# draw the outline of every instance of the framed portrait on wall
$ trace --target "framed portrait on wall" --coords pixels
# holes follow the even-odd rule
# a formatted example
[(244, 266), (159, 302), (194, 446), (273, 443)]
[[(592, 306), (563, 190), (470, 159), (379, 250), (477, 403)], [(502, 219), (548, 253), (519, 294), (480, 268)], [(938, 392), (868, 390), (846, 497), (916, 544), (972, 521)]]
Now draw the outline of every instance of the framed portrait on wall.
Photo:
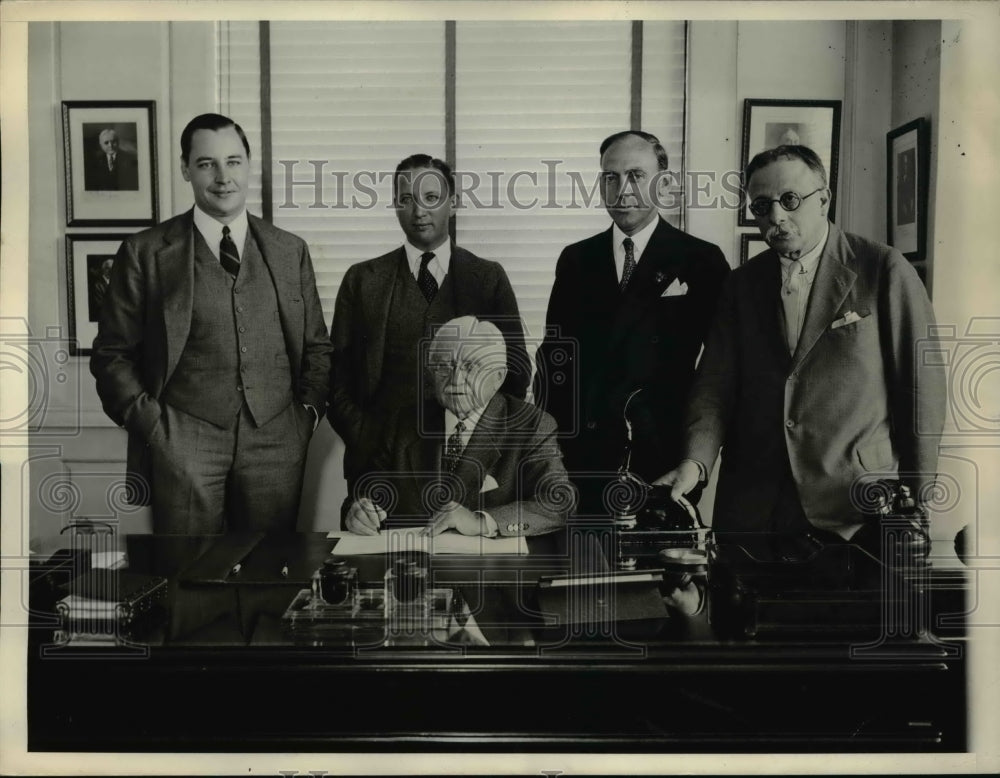
[(128, 234), (80, 234), (66, 236), (66, 273), (68, 292), (67, 300), (69, 343), (70, 353), (74, 356), (90, 356), (92, 343), (97, 333), (101, 310), (107, 293), (111, 269), (119, 247)]
[(924, 118), (919, 118), (887, 133), (887, 229), (888, 243), (896, 248), (911, 261), (920, 261), (926, 259), (926, 235), (929, 156), (929, 121)]
[[(826, 169), (831, 196), (829, 218), (834, 221), (837, 189), (841, 111), (841, 101), (745, 99), (744, 107), (741, 165), (741, 171), (745, 170), (751, 159), (761, 151), (781, 145), (801, 145), (810, 147), (819, 157)], [(743, 203), (739, 217), (739, 226), (754, 226), (756, 222), (748, 210), (747, 203)]]
[(62, 106), (66, 203), (66, 222), (68, 226), (151, 226), (157, 222), (158, 210), (155, 115), (155, 101), (63, 101)]
[(740, 236), (740, 265), (744, 264), (750, 259), (769, 248), (768, 244), (759, 233), (742, 233)]

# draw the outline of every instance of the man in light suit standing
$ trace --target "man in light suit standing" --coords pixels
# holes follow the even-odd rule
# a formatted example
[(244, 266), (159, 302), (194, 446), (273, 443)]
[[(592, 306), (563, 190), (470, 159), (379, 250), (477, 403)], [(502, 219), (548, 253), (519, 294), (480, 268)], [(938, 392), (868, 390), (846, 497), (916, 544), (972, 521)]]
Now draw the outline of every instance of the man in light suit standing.
[(194, 194), (194, 209), (125, 240), (116, 256), (91, 360), (99, 396), (110, 418), (128, 430), (128, 473), (133, 501), (152, 504), (155, 533), (212, 534), (241, 529), (291, 531), (296, 524), (306, 453), (311, 435), (324, 412), (329, 379), (330, 347), (307, 246), (301, 239), (246, 213), (250, 147), (241, 128), (227, 117), (206, 113), (191, 120), (181, 135), (181, 171)]
[(841, 230), (826, 219), (831, 195), (822, 163), (809, 147), (778, 146), (757, 155), (746, 168), (745, 182), (751, 209), (769, 249), (734, 271), (728, 282), (700, 364), (686, 418), (686, 442), (683, 462), (657, 482), (672, 485), (674, 495), (688, 492), (707, 477), (721, 447), (722, 459), (712, 525), (718, 533), (739, 533), (749, 543), (761, 532), (773, 539), (850, 539), (863, 524), (857, 487), (863, 477), (899, 477), (921, 499), (936, 477), (939, 438), (944, 416), (945, 390), (943, 369), (916, 364), (916, 342), (931, 335), (934, 319), (929, 299), (913, 267), (896, 249)]
[(329, 412), (330, 423), (346, 444), (344, 472), (350, 487), (369, 469), (372, 456), (383, 442), (383, 421), (401, 406), (412, 404), (433, 391), (421, 372), (420, 352), (439, 325), (457, 316), (472, 315), (494, 323), (504, 334), (507, 344), (508, 369), (503, 391), (523, 400), (531, 374), (517, 302), (504, 269), (499, 263), (482, 259), (451, 242), (448, 225), (455, 206), (455, 177), (446, 162), (418, 153), (400, 161), (393, 178), (393, 195), (397, 218), (407, 239), (402, 247), (376, 258), (349, 267), (337, 295), (332, 328), (333, 360)]
[(680, 457), (682, 415), (697, 359), (729, 267), (719, 248), (671, 226), (659, 215), (658, 205), (666, 201), (668, 158), (656, 136), (632, 129), (609, 136), (600, 146), (601, 196), (613, 224), (603, 232), (566, 247), (559, 257), (546, 317), (546, 338), (538, 352), (534, 394), (537, 403), (557, 419), (567, 468), (580, 491), (581, 512), (598, 515), (609, 513), (605, 492), (620, 465), (631, 425), (631, 469), (647, 481), (659, 476)]

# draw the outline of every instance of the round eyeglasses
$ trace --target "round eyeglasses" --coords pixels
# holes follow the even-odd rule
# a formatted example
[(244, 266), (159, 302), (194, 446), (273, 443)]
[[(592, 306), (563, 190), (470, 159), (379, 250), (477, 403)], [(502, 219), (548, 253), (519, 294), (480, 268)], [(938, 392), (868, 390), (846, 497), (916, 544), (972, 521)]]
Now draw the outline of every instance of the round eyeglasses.
[(762, 197), (754, 199), (749, 205), (749, 209), (754, 216), (759, 217), (764, 217), (770, 212), (772, 204), (776, 202), (780, 205), (783, 210), (789, 212), (797, 210), (803, 201), (817, 192), (823, 191), (826, 187), (821, 187), (805, 195), (800, 195), (793, 191), (789, 191), (782, 193), (777, 199), (771, 199)]

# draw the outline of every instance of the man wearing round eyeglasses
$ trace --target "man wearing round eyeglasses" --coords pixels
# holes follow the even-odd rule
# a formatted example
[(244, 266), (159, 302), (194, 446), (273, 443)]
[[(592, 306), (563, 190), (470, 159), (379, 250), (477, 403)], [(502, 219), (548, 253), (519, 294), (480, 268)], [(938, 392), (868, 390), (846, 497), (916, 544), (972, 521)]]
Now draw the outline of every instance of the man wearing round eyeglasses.
[(945, 395), (943, 369), (915, 363), (916, 342), (928, 338), (935, 319), (926, 291), (912, 266), (896, 249), (841, 230), (827, 219), (831, 196), (822, 162), (810, 148), (789, 144), (759, 153), (746, 168), (745, 179), (750, 209), (769, 248), (731, 274), (708, 338), (687, 410), (685, 459), (656, 483), (671, 485), (674, 495), (684, 494), (706, 479), (721, 448), (722, 458), (713, 517), (716, 533), (780, 558), (799, 558), (823, 542), (864, 537), (856, 534), (863, 525), (861, 486), (868, 478), (899, 478), (926, 501), (935, 480)]

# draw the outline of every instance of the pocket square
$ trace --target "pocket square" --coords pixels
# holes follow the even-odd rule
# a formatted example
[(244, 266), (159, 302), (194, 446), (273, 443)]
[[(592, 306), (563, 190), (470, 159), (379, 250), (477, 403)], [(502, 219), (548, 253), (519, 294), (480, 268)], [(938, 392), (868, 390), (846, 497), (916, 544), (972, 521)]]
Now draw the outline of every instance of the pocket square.
[(480, 492), (483, 493), (494, 490), (498, 488), (498, 483), (492, 475), (487, 474), (484, 479)]
[(661, 297), (682, 296), (688, 294), (688, 285), (679, 281), (679, 279), (675, 279), (664, 291), (661, 295)]
[(853, 311), (850, 311), (841, 318), (834, 321), (831, 325), (831, 330), (839, 328), (855, 322), (861, 320), (863, 317)]

